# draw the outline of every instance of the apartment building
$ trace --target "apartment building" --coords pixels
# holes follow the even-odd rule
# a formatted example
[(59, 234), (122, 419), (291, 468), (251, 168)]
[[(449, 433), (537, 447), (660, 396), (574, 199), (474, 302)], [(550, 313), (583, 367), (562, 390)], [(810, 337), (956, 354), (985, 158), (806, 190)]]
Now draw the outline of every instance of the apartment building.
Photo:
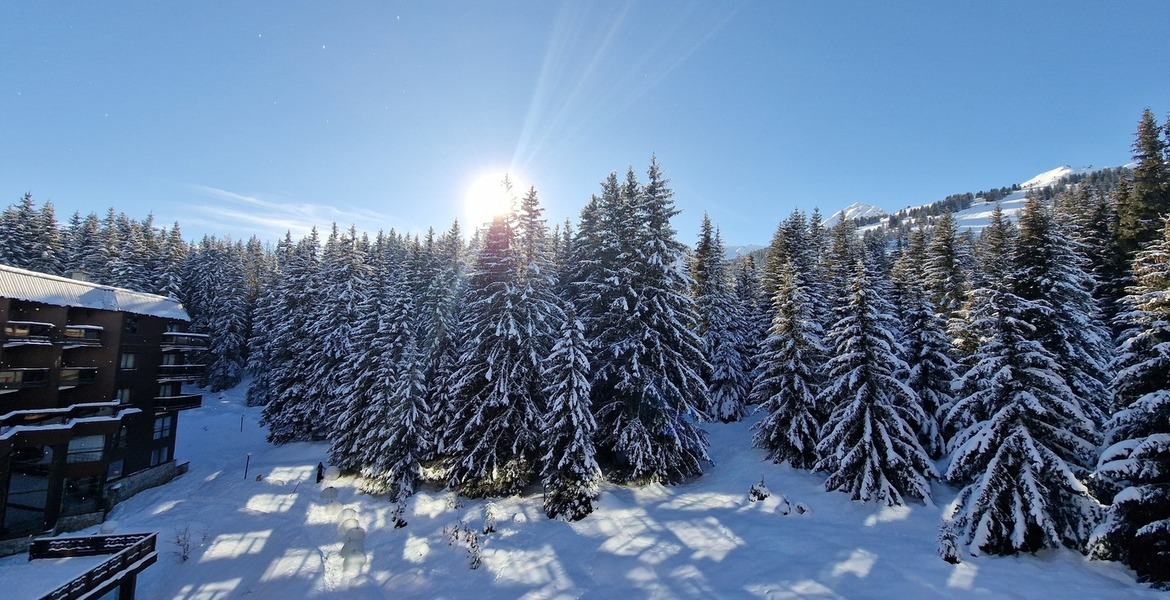
[(174, 468), (175, 435), (181, 411), (201, 406), (201, 395), (183, 392), (183, 384), (199, 381), (204, 367), (190, 360), (207, 348), (207, 336), (185, 332), (189, 318), (181, 304), (173, 299), (0, 265), (0, 324), (3, 328), (0, 352), (0, 540), (80, 527), (101, 520), (113, 501), (125, 496), (127, 487), (144, 487), (141, 482), (151, 480), (151, 473)]

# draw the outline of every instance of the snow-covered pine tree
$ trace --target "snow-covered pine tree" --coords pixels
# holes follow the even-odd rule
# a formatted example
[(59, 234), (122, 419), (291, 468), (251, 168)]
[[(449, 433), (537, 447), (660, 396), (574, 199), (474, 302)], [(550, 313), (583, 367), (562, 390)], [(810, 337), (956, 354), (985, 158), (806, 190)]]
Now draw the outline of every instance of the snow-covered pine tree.
[(260, 282), (251, 317), (252, 328), (247, 342), (248, 354), (246, 371), (251, 377), (246, 395), (247, 406), (265, 406), (274, 394), (272, 379), (277, 366), (274, 362), (275, 356), (279, 355), (278, 345), (283, 345), (283, 340), (274, 336), (282, 317), (280, 311), (281, 299), (277, 284), (282, 278), (282, 270), (289, 260), (292, 252), (291, 235), (287, 234), (276, 246), (268, 271), (257, 273)]
[(771, 325), (771, 311), (768, 300), (762, 296), (759, 271), (753, 258), (750, 254), (739, 260), (735, 272), (735, 281), (733, 293), (737, 307), (736, 311), (740, 316), (736, 324), (740, 355), (744, 358), (749, 385), (745, 400), (748, 404), (755, 402), (751, 394), (751, 382), (755, 379), (759, 366), (759, 356)]
[[(598, 446), (608, 453), (602, 465), (614, 481), (657, 481), (677, 483), (702, 473), (702, 462), (708, 460), (706, 433), (693, 422), (708, 414), (711, 399), (700, 372), (706, 367), (695, 325), (697, 320), (694, 302), (687, 293), (690, 278), (676, 267), (683, 264), (684, 246), (677, 241), (669, 219), (677, 213), (667, 181), (661, 175), (656, 160), (652, 159), (645, 187), (640, 186), (631, 168), (624, 185), (618, 187), (614, 175), (607, 180), (598, 208), (604, 223), (598, 232), (604, 240), (601, 247), (578, 246), (592, 253), (587, 260), (598, 267), (580, 291), (585, 294), (587, 329), (593, 349), (593, 404), (601, 436)], [(579, 233), (589, 232), (584, 214)]]
[(1080, 403), (1060, 376), (1060, 366), (1039, 340), (1041, 334), (1025, 318), (1040, 309), (1011, 292), (1011, 279), (974, 291), (970, 330), (981, 340), (973, 365), (959, 381), (966, 395), (955, 402), (944, 417), (944, 427), (957, 433), (948, 442), (951, 459), (945, 477), (953, 483), (965, 485), (945, 526), (956, 532), (958, 544), (973, 553), (1012, 554), (1062, 546), (1081, 548), (1100, 508), (1082, 482), (1094, 455), (1098, 435), (1092, 421), (1080, 409)]
[(1060, 367), (1060, 373), (1078, 401), (1081, 411), (1099, 427), (1110, 412), (1108, 382), (1111, 378), (1109, 367), (1113, 351), (1107, 329), (1101, 324), (1099, 311), (1092, 295), (1094, 284), (1092, 277), (1085, 269), (1085, 259), (1078, 253), (1052, 213), (1052, 208), (1036, 195), (1028, 197), (1018, 219), (1019, 235), (1015, 245), (1014, 266), (1014, 290), (1022, 299), (1040, 308), (1024, 317), (1042, 336), (1039, 340), (1053, 356)]
[(923, 267), (926, 257), (925, 253), (926, 233), (924, 227), (920, 225), (907, 234), (891, 269), (891, 279), (893, 286), (893, 299), (900, 314), (904, 316), (909, 297), (915, 288), (922, 290)]
[(548, 399), (548, 406), (543, 433), (542, 473), (544, 478), (544, 510), (549, 518), (573, 521), (583, 518), (593, 511), (593, 501), (598, 494), (597, 484), (601, 477), (593, 439), (598, 427), (591, 411), (590, 392), (590, 371), (583, 325), (569, 307), (543, 374), (548, 386), (544, 389)]
[(909, 370), (904, 376), (904, 382), (916, 393), (925, 416), (918, 433), (919, 442), (931, 457), (937, 459), (943, 454), (945, 448), (938, 416), (941, 408), (950, 406), (954, 400), (951, 388), (957, 378), (954, 361), (950, 358), (955, 349), (944, 328), (944, 324), (927, 297), (925, 292), (917, 282), (910, 282), (901, 293), (903, 333), (902, 341)]
[(451, 378), (453, 411), (445, 427), (447, 444), (444, 448), (449, 469), (449, 484), (470, 498), (514, 494), (530, 482), (538, 470), (540, 427), (544, 406), (543, 398), (532, 394), (530, 385), (537, 374), (530, 371), (529, 345), (538, 320), (531, 303), (523, 296), (524, 286), (518, 279), (516, 250), (513, 230), (506, 217), (496, 217), (488, 228), (469, 283), (466, 308), (466, 335), (458, 364)]
[[(57, 257), (51, 255), (50, 240), (45, 237), (49, 230), (44, 222), (44, 213), (37, 210), (31, 193), (25, 193), (17, 205), (9, 205), (0, 216), (0, 262), (15, 267), (49, 273), (56, 273), (48, 263), (55, 262)], [(50, 223), (54, 230), (57, 224)]]
[(772, 326), (759, 354), (758, 378), (753, 385), (754, 402), (760, 404), (759, 411), (766, 413), (766, 417), (754, 426), (753, 445), (767, 451), (767, 458), (778, 463), (787, 461), (793, 468), (812, 469), (817, 459), (816, 445), (827, 414), (818, 403), (817, 398), (824, 380), (822, 369), (826, 358), (822, 340), (823, 332), (813, 313), (813, 307), (792, 266), (789, 262), (783, 266), (773, 300), (775, 306)]
[(863, 258), (862, 249), (858, 239), (856, 223), (851, 220), (842, 220), (834, 225), (827, 233), (829, 245), (820, 257), (819, 267), (824, 276), (821, 295), (824, 305), (821, 311), (822, 324), (827, 330), (837, 319), (837, 310), (849, 301), (851, 286), (855, 277), (854, 268), (857, 262)]
[[(161, 233), (159, 241), (159, 252), (154, 269), (150, 275), (153, 292), (170, 298), (179, 299), (183, 289), (182, 274), (182, 268), (187, 252), (187, 245), (182, 238), (179, 224), (177, 220), (170, 229)], [(247, 298), (249, 306), (254, 298)]]
[(318, 279), (319, 295), (311, 317), (304, 327), (304, 334), (314, 342), (313, 350), (301, 356), (303, 361), (299, 368), (308, 386), (308, 396), (324, 406), (324, 423), (315, 431), (326, 432), (332, 430), (333, 424), (349, 397), (343, 390), (355, 376), (354, 370), (362, 367), (354, 363), (353, 358), (359, 351), (356, 345), (355, 326), (360, 321), (362, 307), (367, 304), (366, 298), (371, 292), (371, 276), (365, 251), (361, 246), (354, 227), (342, 235), (334, 224), (325, 245)]
[(938, 476), (928, 455), (918, 442), (918, 434), (927, 418), (914, 391), (895, 376), (908, 369), (901, 357), (904, 353), (896, 337), (898, 325), (893, 306), (877, 292), (863, 263), (859, 260), (855, 263), (853, 280), (846, 301), (837, 311), (839, 318), (828, 333), (828, 340), (836, 349), (826, 365), (827, 382), (816, 401), (831, 410), (817, 446), (818, 460), (813, 469), (829, 473), (825, 489), (848, 492), (854, 500), (879, 501), (891, 506), (904, 504), (906, 497), (930, 501), (930, 479)]
[(399, 322), (402, 310), (391, 310), (391, 305), (408, 304), (410, 299), (403, 281), (404, 274), (400, 263), (381, 262), (373, 278), (380, 282), (363, 300), (352, 328), (356, 352), (352, 358), (353, 372), (340, 391), (348, 399), (340, 407), (328, 439), (331, 443), (329, 453), (331, 462), (345, 472), (362, 474), (372, 478), (376, 475), (371, 468), (375, 463), (380, 446), (387, 437), (389, 405), (400, 360), (404, 325), (411, 321)]
[(965, 301), (968, 290), (968, 277), (963, 268), (963, 258), (956, 225), (951, 212), (946, 212), (935, 221), (926, 248), (923, 270), (924, 287), (932, 303), (947, 322), (956, 318)]
[(1120, 489), (1113, 497), (1102, 526), (1095, 532), (1090, 547), (1092, 557), (1122, 561), (1136, 571), (1140, 580), (1165, 588), (1170, 586), (1170, 219), (1164, 224), (1163, 239), (1136, 254), (1132, 268), (1134, 282), (1122, 304), (1124, 309), (1119, 318), (1125, 326), (1112, 385), (1119, 410), (1107, 424), (1105, 447), (1096, 474), (1111, 486), (1110, 492)]
[(698, 310), (698, 331), (702, 341), (703, 352), (711, 368), (703, 373), (711, 395), (712, 417), (723, 422), (737, 421), (745, 415), (744, 402), (749, 386), (749, 381), (745, 358), (741, 353), (744, 344), (738, 337), (744, 328), (739, 323), (746, 318), (735, 301), (726, 271), (727, 267), (721, 237), (705, 213), (701, 227), (700, 236), (690, 263), (693, 296)]
[(211, 262), (212, 277), (207, 282), (206, 302), (202, 308), (206, 313), (203, 318), (209, 338), (209, 348), (205, 356), (206, 366), (203, 383), (212, 393), (228, 389), (240, 383), (246, 366), (247, 320), (248, 310), (245, 294), (245, 275), (240, 246), (222, 242), (202, 259)]
[[(431, 456), (430, 433), (434, 425), (430, 422), (431, 412), (427, 406), (423, 355), (417, 344), (417, 313), (408, 285), (392, 286), (388, 305), (380, 321), (377, 344), (384, 351), (379, 355), (370, 357), (377, 379), (370, 388), (372, 410), (363, 417), (374, 421), (374, 427), (359, 425), (368, 428), (368, 435), (357, 443), (369, 448), (373, 455), (363, 470), (371, 482), (371, 491), (387, 491), (398, 502), (413, 494), (421, 477), (422, 463)], [(351, 422), (361, 420), (364, 415), (347, 407)]]
[(322, 399), (312, 396), (312, 382), (306, 380), (303, 366), (317, 349), (317, 341), (304, 333), (306, 325), (320, 314), (317, 305), (321, 302), (319, 237), (315, 228), (295, 245), (277, 283), (276, 292), (279, 302), (276, 308), (277, 321), (268, 341), (273, 350), (269, 355), (270, 375), (270, 395), (263, 412), (262, 422), (269, 427), (268, 439), (272, 443), (278, 444), (311, 439), (324, 439), (333, 425), (327, 421), (327, 407)]
[(150, 287), (147, 279), (149, 269), (146, 264), (147, 252), (145, 237), (148, 233), (144, 231), (142, 225), (123, 214), (119, 214), (116, 223), (120, 244), (116, 255), (112, 260), (110, 266), (113, 279), (113, 285), (134, 290), (144, 291)]

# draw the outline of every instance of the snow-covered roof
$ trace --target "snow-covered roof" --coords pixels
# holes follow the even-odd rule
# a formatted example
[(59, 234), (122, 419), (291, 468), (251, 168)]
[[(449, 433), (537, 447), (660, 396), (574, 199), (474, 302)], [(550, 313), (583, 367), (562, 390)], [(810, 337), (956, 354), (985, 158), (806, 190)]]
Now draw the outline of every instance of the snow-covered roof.
[(161, 296), (61, 277), (7, 266), (0, 264), (0, 297), (5, 297), (54, 305), (126, 312), (187, 321), (191, 320), (181, 303), (173, 299)]

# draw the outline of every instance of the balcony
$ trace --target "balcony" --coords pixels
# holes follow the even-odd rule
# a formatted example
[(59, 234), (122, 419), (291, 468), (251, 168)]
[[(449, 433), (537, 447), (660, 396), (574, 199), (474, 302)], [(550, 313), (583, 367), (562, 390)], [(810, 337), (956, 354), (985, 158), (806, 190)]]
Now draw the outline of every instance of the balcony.
[(52, 333), (54, 325), (49, 323), (26, 321), (10, 321), (4, 324), (4, 347), (12, 347), (26, 345), (50, 345), (52, 341)]
[[(137, 575), (157, 561), (157, 533), (137, 534), (121, 534), (68, 538), (39, 539), (33, 541), (29, 548), (29, 560), (33, 565), (37, 559), (57, 559), (55, 575), (70, 574), (68, 560), (84, 560), (77, 565), (86, 567), (85, 571), (46, 595), (36, 594), (44, 600), (66, 600), (84, 598), (134, 597)], [(94, 564), (84, 557), (101, 557), (110, 556)]]
[(0, 370), (0, 394), (11, 393), (24, 389), (28, 389), (45, 387), (48, 382), (48, 368), (12, 368)]
[(72, 388), (81, 385), (93, 384), (97, 380), (98, 367), (63, 367), (58, 384), (58, 389), (62, 390)]
[(205, 365), (201, 364), (185, 364), (169, 365), (165, 364), (158, 367), (158, 372), (157, 381), (161, 383), (176, 382), (197, 382), (203, 377), (205, 370)]
[(66, 325), (63, 331), (63, 335), (59, 342), (64, 349), (88, 347), (101, 347), (104, 328), (100, 326), (86, 325)]
[(182, 332), (166, 332), (162, 334), (161, 348), (164, 352), (169, 351), (198, 351), (207, 350), (209, 346), (209, 336), (205, 334), (201, 334)]
[(185, 394), (174, 396), (165, 396), (155, 397), (155, 410), (176, 411), (187, 410), (201, 407), (202, 396), (199, 394)]

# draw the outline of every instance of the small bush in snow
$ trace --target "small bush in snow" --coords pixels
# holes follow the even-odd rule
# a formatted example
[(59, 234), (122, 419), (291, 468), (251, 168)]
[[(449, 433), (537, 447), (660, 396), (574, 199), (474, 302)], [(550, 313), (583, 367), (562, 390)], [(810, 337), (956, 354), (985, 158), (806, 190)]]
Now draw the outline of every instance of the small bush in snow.
[(496, 508), (494, 504), (489, 503), (486, 507), (484, 521), (482, 529), (482, 534), (487, 535), (496, 531)]
[(177, 552), (179, 557), (182, 562), (186, 562), (190, 558), (190, 554), (192, 546), (192, 538), (189, 526), (177, 532), (174, 542), (178, 548)]
[(753, 502), (760, 501), (770, 497), (770, 493), (762, 477), (758, 483), (752, 485), (749, 490), (749, 501)]

